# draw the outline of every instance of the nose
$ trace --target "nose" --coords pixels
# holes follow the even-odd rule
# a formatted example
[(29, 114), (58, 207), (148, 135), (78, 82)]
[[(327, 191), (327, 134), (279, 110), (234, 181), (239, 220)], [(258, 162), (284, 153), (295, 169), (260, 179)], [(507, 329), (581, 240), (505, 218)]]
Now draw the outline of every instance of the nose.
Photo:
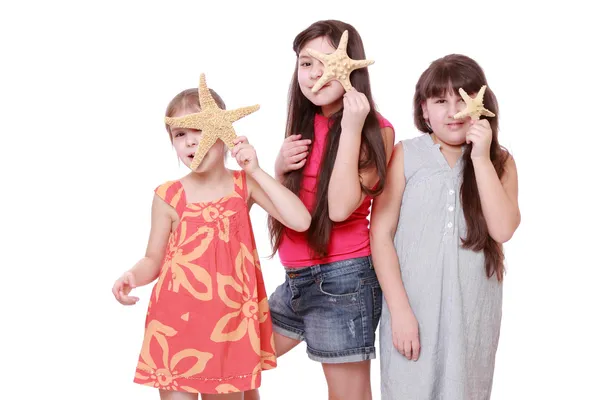
[(198, 143), (197, 136), (194, 134), (189, 134), (187, 135), (186, 136), (186, 145), (189, 147), (193, 147), (197, 145)]
[(312, 79), (317, 79), (321, 77), (323, 73), (324, 66), (323, 65), (320, 61), (316, 60), (314, 60), (311, 68), (310, 75)]
[(456, 102), (449, 102), (448, 112), (450, 117), (452, 117), (464, 109), (466, 106), (463, 101), (460, 101)]

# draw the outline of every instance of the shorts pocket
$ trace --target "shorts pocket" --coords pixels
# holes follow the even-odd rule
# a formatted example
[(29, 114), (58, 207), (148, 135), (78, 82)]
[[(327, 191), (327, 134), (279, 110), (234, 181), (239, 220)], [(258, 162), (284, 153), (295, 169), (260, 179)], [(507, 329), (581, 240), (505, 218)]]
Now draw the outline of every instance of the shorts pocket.
[(359, 293), (361, 285), (361, 281), (356, 272), (353, 272), (348, 274), (329, 277), (325, 277), (318, 283), (320, 292), (328, 296), (337, 297), (348, 297), (355, 296)]

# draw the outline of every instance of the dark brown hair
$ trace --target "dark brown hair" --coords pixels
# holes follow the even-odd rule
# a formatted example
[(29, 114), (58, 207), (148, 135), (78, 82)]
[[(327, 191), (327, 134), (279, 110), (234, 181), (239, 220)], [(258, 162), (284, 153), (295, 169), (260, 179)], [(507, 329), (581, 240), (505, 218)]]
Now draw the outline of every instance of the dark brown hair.
[[(314, 255), (321, 256), (326, 255), (333, 223), (329, 217), (327, 193), (338, 149), (341, 131), (343, 109), (330, 116), (328, 133), (319, 172), (315, 207), (312, 213), (312, 222), (306, 234), (309, 245)], [(382, 192), (386, 174), (386, 153), (371, 91), (367, 67), (353, 71), (350, 80), (353, 87), (366, 96), (370, 104), (370, 111), (366, 118), (361, 135), (361, 154), (359, 164), (359, 170), (375, 167), (379, 178), (376, 188), (368, 188), (361, 184), (362, 191), (370, 196), (377, 196)], [(366, 59), (365, 53), (361, 37), (353, 26), (343, 22), (334, 20), (315, 22), (296, 36), (292, 45), (297, 57), (306, 43), (316, 38), (326, 37), (334, 47), (338, 47), (343, 31), (348, 30), (348, 40), (347, 53), (351, 59)], [(298, 62), (295, 67), (288, 94), (288, 113), (285, 137), (295, 134), (301, 134), (303, 139), (310, 139), (314, 141), (314, 117), (321, 109), (312, 103), (302, 94), (298, 81)], [(269, 230), (274, 254), (280, 246), (285, 227), (273, 217), (269, 217)], [(286, 174), (283, 184), (294, 193), (298, 195), (302, 179), (303, 168)]]
[[(195, 110), (198, 112), (201, 110), (199, 100), (198, 88), (191, 88), (183, 91), (176, 95), (169, 103), (165, 112), (165, 117), (172, 117), (181, 110)], [(218, 106), (222, 109), (226, 108), (225, 104), (221, 97), (213, 90), (209, 89), (212, 97)], [(173, 140), (170, 125), (165, 124), (171, 143)]]
[[(481, 67), (472, 59), (464, 55), (452, 54), (434, 61), (418, 80), (413, 101), (414, 113), (414, 121), (417, 128), (424, 133), (432, 133), (431, 129), (423, 115), (422, 105), (429, 97), (443, 97), (449, 89), (458, 95), (458, 89), (462, 88), (471, 95), (478, 92), (483, 85), (487, 85), (486, 77)], [(502, 281), (504, 273), (504, 257), (502, 245), (494, 240), (489, 234), (486, 222), (484, 218), (471, 156), (472, 144), (468, 144), (463, 155), (463, 180), (461, 188), (461, 198), (467, 229), (467, 237), (462, 239), (462, 247), (476, 251), (484, 250), (486, 275), (491, 278), (495, 273), (498, 281)], [(505, 169), (505, 164), (509, 156), (508, 151), (499, 145), (498, 134), (499, 127), (498, 123), (499, 113), (497, 99), (488, 85), (484, 95), (484, 102), (485, 108), (493, 112), (496, 116), (491, 118), (481, 116), (488, 119), (493, 133), (490, 151), (490, 157), (499, 178), (503, 176)]]

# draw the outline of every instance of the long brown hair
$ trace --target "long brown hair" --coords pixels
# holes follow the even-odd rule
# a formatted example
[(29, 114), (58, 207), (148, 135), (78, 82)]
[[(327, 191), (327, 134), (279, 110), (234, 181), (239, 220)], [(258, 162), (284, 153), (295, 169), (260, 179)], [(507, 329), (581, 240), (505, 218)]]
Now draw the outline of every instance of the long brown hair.
[[(461, 86), (468, 94), (477, 93), (482, 86), (488, 84), (485, 75), (481, 67), (472, 59), (464, 55), (452, 54), (434, 61), (418, 80), (413, 101), (415, 126), (421, 131), (430, 134), (432, 130), (423, 116), (422, 105), (428, 98), (444, 96), (447, 90), (453, 90), (456, 94)], [(461, 198), (467, 229), (467, 237), (462, 239), (462, 247), (475, 251), (484, 251), (486, 275), (491, 278), (495, 273), (498, 281), (502, 281), (504, 273), (504, 257), (502, 245), (494, 240), (490, 235), (484, 218), (471, 156), (472, 144), (468, 144), (463, 155), (463, 180), (461, 188)], [(499, 113), (497, 100), (492, 90), (488, 86), (484, 95), (484, 104), (487, 109), (493, 112), (496, 116), (491, 118), (481, 117), (488, 119), (493, 133), (490, 151), (490, 157), (499, 178), (503, 176), (505, 169), (505, 164), (509, 156), (508, 151), (499, 144), (498, 137), (499, 127), (498, 123)]]
[[(342, 109), (330, 116), (328, 133), (319, 172), (315, 207), (312, 211), (312, 222), (306, 233), (309, 246), (315, 256), (326, 256), (333, 223), (329, 217), (327, 193), (338, 149), (341, 130)], [(359, 164), (359, 171), (375, 166), (379, 179), (378, 185), (372, 189), (361, 184), (362, 191), (370, 196), (377, 196), (382, 192), (386, 174), (386, 158), (385, 149), (371, 91), (368, 70), (364, 68), (353, 71), (350, 80), (353, 87), (366, 96), (370, 104), (370, 111), (366, 118), (361, 135), (361, 154)], [(334, 20), (317, 21), (297, 35), (293, 43), (293, 49), (297, 57), (305, 44), (315, 38), (324, 37), (336, 48), (344, 30), (348, 30), (348, 41), (347, 54), (353, 59), (366, 59), (365, 53), (361, 37), (353, 26), (343, 22)], [(298, 81), (298, 62), (295, 67), (288, 94), (288, 112), (285, 137), (295, 134), (301, 134), (303, 139), (310, 139), (314, 141), (314, 118), (319, 109), (302, 94)], [(274, 254), (280, 246), (284, 232), (284, 226), (273, 217), (269, 217), (269, 231)], [(286, 174), (283, 184), (298, 196), (302, 179), (303, 168)]]

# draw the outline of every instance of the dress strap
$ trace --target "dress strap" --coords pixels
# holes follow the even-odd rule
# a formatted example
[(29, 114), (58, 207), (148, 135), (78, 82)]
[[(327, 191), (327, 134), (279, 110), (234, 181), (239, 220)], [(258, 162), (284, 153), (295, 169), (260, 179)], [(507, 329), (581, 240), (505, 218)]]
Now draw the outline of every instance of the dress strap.
[(186, 200), (182, 185), (180, 181), (169, 181), (160, 185), (155, 189), (155, 193), (164, 201), (176, 210), (179, 216), (184, 211), (185, 205)]
[(234, 188), (236, 193), (246, 201), (248, 196), (247, 187), (247, 182), (246, 175), (245, 171), (241, 170), (233, 171), (234, 183)]

